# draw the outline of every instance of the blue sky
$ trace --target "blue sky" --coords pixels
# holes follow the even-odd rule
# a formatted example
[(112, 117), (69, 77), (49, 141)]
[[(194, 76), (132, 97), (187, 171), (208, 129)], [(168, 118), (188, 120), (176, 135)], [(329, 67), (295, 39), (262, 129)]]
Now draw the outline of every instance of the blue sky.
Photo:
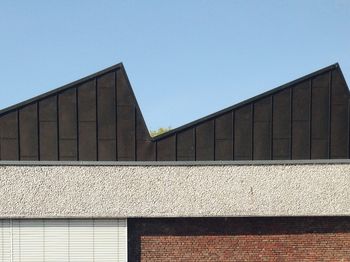
[(0, 0), (0, 109), (73, 81), (117, 63), (123, 62), (149, 129), (168, 126), (176, 127), (219, 110), (339, 61), (346, 79), (350, 83), (350, 0), (290, 1), (188, 1), (151, 1), (64, 1), (16, 1)]

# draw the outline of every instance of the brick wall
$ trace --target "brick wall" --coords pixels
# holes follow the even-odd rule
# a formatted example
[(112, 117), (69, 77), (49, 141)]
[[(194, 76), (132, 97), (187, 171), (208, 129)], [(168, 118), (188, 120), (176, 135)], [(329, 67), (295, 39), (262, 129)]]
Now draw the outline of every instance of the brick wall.
[(350, 261), (350, 217), (281, 217), (279, 218), (183, 218), (161, 219), (132, 219), (128, 220), (129, 248), (129, 261), (208, 261)]

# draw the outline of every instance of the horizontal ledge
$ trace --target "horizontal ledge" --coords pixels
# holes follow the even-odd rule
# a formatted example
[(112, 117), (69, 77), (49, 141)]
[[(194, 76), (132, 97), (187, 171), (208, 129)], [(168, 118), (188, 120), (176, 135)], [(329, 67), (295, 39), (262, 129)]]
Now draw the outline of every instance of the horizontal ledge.
[(90, 215), (36, 215), (12, 215), (0, 214), (0, 220), (7, 219), (35, 219), (39, 220), (43, 219), (52, 220), (69, 219), (74, 220), (102, 219), (106, 220), (125, 219), (158, 219), (177, 218), (181, 219), (194, 218), (275, 218), (277, 217), (282, 218), (299, 217), (297, 218), (318, 217), (328, 218), (337, 217), (349, 217), (349, 214), (336, 214), (332, 215), (328, 214), (313, 213), (301, 214), (290, 214), (266, 215), (262, 215), (258, 213), (257, 214), (239, 215), (185, 215), (180, 216), (176, 215), (160, 216), (162, 215), (149, 216), (110, 216), (96, 215), (98, 216)]
[(315, 164), (315, 160), (311, 165), (263, 165), (169, 166), (6, 166), (0, 167), (0, 218), (19, 217), (33, 218), (64, 217), (90, 218), (160, 217), (215, 217), (284, 216), (349, 216), (350, 186), (350, 167), (348, 159), (344, 164)]
[(0, 166), (249, 166), (272, 165), (313, 165), (320, 164), (324, 165), (329, 164), (350, 164), (350, 159), (313, 159), (311, 160), (250, 160), (240, 161), (242, 160), (234, 161), (5, 161), (7, 160), (0, 161)]

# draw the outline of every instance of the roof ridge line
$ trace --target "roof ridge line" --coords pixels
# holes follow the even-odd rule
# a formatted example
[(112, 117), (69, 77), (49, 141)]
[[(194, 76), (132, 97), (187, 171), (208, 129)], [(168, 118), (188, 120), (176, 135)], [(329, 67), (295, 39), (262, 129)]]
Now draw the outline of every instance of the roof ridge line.
[[(236, 109), (252, 102), (256, 100), (272, 94), (281, 91), (290, 87), (306, 80), (307, 79), (314, 77), (326, 72), (340, 67), (339, 63), (337, 62), (308, 74), (286, 83), (257, 95), (242, 101), (238, 103), (220, 110), (198, 119), (183, 125), (164, 133), (154, 137), (152, 137), (152, 141), (156, 141), (167, 137), (172, 135), (176, 133), (187, 129), (202, 122), (213, 118), (219, 116), (232, 110)], [(346, 83), (345, 79), (344, 80)]]
[[(228, 107), (208, 115), (188, 123), (157, 136), (151, 138), (152, 141), (156, 141), (163, 138), (170, 136), (179, 131), (182, 131), (202, 122), (221, 115), (225, 113), (243, 106), (256, 100), (280, 91), (284, 89), (288, 88), (301, 82), (305, 80), (316, 76), (323, 73), (340, 67), (338, 63), (335, 63), (331, 65), (318, 70), (287, 83), (272, 89)], [(94, 73), (80, 79), (67, 84), (24, 101), (5, 108), (0, 111), (0, 116), (10, 112), (21, 108), (27, 105), (48, 97), (62, 92), (76, 85), (81, 84), (94, 78), (102, 75), (109, 72), (121, 68), (125, 73), (125, 69), (122, 62), (119, 63)], [(132, 88), (129, 80), (127, 80), (128, 84), (130, 87), (135, 98), (137, 105), (138, 105), (137, 100)], [(137, 106), (139, 110), (142, 114), (141, 107)], [(144, 121), (146, 126), (146, 122)]]
[(86, 76), (77, 80), (64, 85), (44, 93), (31, 98), (16, 104), (12, 105), (0, 110), (0, 116), (13, 110), (15, 110), (40, 100), (46, 98), (50, 96), (64, 91), (76, 85), (81, 84), (90, 80), (94, 78), (109, 72), (119, 68), (124, 68), (123, 64), (124, 63), (120, 62), (97, 72)]

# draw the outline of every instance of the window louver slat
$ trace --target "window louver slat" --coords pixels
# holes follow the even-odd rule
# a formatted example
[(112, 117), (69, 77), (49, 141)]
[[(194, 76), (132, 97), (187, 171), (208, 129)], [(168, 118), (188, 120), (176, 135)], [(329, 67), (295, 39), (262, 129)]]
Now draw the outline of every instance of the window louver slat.
[(29, 262), (33, 261), (38, 262), (43, 261), (47, 262), (60, 261), (85, 261), (90, 262), (127, 261), (127, 225), (126, 220), (99, 220), (51, 219), (39, 219), (35, 220), (0, 220), (0, 262), (11, 262), (24, 261)]

